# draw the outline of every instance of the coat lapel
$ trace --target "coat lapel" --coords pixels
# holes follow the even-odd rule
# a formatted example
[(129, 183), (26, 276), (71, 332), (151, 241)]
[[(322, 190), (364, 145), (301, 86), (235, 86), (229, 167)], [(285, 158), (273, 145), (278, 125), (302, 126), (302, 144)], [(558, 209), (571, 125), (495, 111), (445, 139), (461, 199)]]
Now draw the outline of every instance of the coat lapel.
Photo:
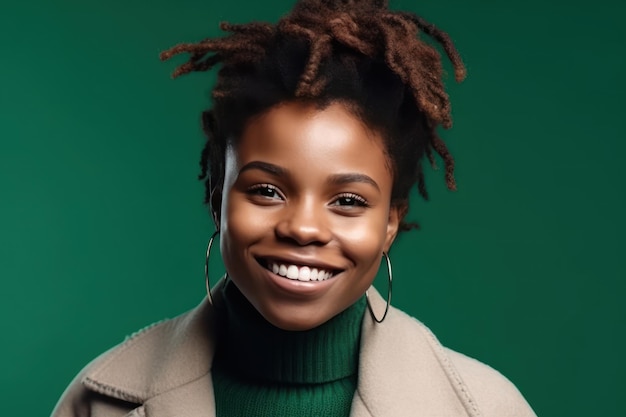
[(157, 395), (147, 400), (144, 404), (144, 409), (145, 417), (211, 417), (215, 416), (215, 405), (214, 401), (212, 380), (210, 374), (206, 374), (198, 379), (174, 389)]

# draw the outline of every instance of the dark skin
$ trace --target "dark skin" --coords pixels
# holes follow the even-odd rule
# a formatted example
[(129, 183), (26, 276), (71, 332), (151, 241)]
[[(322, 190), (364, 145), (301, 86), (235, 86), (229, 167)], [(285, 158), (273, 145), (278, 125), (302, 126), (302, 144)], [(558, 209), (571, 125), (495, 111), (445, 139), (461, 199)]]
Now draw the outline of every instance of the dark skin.
[(401, 209), (391, 203), (393, 175), (381, 135), (366, 126), (344, 103), (334, 102), (323, 109), (301, 102), (288, 102), (274, 107), (249, 121), (237, 143), (229, 147), (226, 154), (225, 177), (219, 222), (221, 233), (221, 252), (229, 276), (246, 297), (269, 322), (284, 330), (307, 330), (320, 325), (350, 306), (364, 294), (375, 278), (383, 251), (388, 251), (396, 237), (401, 219)]

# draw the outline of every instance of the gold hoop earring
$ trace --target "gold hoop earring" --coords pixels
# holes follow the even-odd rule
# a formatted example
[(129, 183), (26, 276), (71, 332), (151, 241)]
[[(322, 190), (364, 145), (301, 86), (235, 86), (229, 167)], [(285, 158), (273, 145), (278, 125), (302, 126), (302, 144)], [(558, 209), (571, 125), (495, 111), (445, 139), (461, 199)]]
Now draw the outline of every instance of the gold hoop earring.
[(209, 300), (212, 305), (213, 303), (209, 275), (209, 260), (211, 248), (213, 244), (215, 237), (219, 234), (219, 230), (216, 230), (211, 236), (208, 242), (206, 251), (205, 264), (205, 282), (207, 294)]
[(368, 292), (365, 293), (368, 307), (371, 315), (375, 322), (382, 323), (386, 317), (390, 306), (392, 294), (392, 268), (390, 259), (387, 253), (383, 251), (383, 257), (385, 260), (387, 265), (388, 279), (388, 286), (387, 301), (384, 313), (381, 319), (377, 318), (374, 312), (371, 304), (369, 300)]

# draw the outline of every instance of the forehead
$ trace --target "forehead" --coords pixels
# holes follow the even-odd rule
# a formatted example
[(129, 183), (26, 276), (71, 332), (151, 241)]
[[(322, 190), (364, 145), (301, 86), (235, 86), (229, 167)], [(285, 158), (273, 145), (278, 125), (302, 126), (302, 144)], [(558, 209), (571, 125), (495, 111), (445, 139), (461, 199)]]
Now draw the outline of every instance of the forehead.
[(377, 131), (371, 129), (364, 123), (345, 105), (339, 102), (335, 102), (323, 108), (318, 108), (313, 104), (293, 102), (276, 106), (249, 121), (238, 141), (232, 147), (231, 151), (241, 165), (257, 159), (281, 165), (289, 165), (296, 168), (313, 165), (334, 172), (360, 170), (372, 171), (376, 175), (390, 174), (389, 163), (383, 138)]

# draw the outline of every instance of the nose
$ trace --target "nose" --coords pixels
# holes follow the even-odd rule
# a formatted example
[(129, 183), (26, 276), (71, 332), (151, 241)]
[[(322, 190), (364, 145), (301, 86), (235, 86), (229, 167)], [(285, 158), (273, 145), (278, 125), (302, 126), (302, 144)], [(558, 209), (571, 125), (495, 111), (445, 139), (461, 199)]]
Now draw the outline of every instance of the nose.
[(327, 244), (331, 240), (332, 234), (328, 224), (327, 213), (324, 205), (311, 199), (304, 198), (298, 201), (293, 200), (282, 210), (281, 217), (276, 226), (276, 234), (278, 238), (290, 240), (301, 246), (314, 244), (319, 245)]

